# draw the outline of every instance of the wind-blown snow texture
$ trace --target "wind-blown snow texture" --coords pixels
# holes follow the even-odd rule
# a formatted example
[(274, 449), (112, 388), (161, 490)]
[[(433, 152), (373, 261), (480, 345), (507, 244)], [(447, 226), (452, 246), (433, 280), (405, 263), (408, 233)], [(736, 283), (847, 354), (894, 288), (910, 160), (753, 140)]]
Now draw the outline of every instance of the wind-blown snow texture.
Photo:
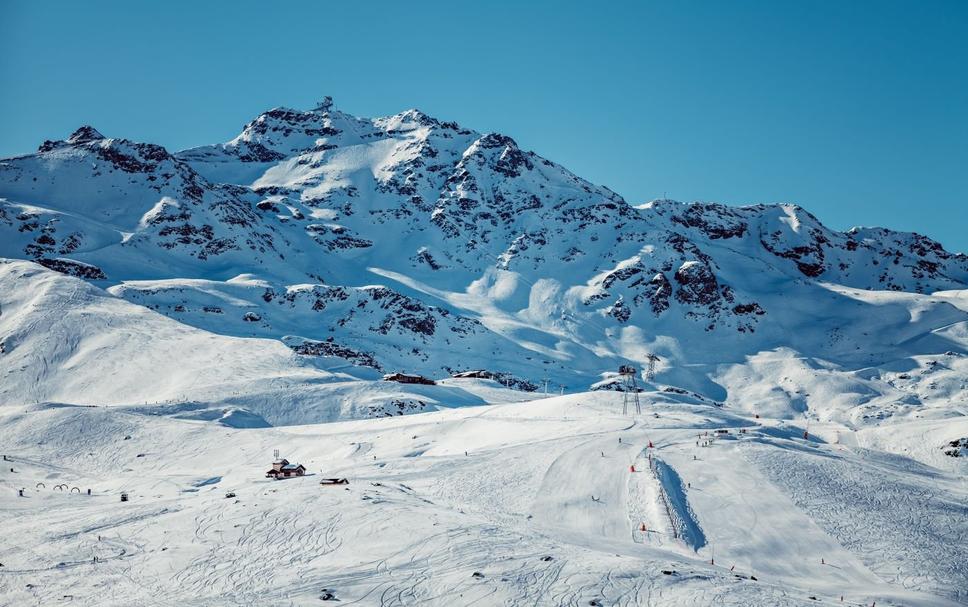
[[(368, 120), (340, 112), (328, 98), (310, 112), (276, 108), (255, 118), (230, 142), (171, 153), (160, 146), (106, 137), (88, 125), (25, 156), (0, 160), (0, 384), (0, 444), (14, 454), (1, 479), (0, 515), (14, 515), (25, 543), (0, 541), (0, 604), (50, 603), (75, 592), (85, 604), (182, 604), (317, 604), (330, 593), (348, 604), (613, 604), (714, 605), (838, 604), (947, 605), (968, 601), (968, 488), (968, 259), (921, 235), (872, 228), (832, 231), (797, 205), (727, 206), (659, 200), (637, 206), (494, 133), (482, 134), (414, 111)], [(312, 477), (273, 485), (261, 478), (270, 448), (281, 445), (327, 474), (351, 476), (351, 489), (319, 488)], [(612, 371), (622, 364), (644, 365), (650, 352), (661, 356), (655, 380), (644, 387), (645, 416), (623, 417)], [(96, 487), (91, 501), (50, 492), (61, 481)], [(425, 375), (437, 385), (386, 383), (379, 377), (394, 370)], [(136, 495), (128, 511), (114, 511), (121, 489)], [(237, 503), (209, 493), (224, 488), (246, 492)], [(576, 394), (535, 401), (542, 386)], [(650, 440), (665, 473), (650, 474)], [(424, 412), (406, 420), (346, 421)], [(483, 378), (448, 378), (466, 370), (484, 370)], [(92, 553), (108, 563), (88, 572)]]

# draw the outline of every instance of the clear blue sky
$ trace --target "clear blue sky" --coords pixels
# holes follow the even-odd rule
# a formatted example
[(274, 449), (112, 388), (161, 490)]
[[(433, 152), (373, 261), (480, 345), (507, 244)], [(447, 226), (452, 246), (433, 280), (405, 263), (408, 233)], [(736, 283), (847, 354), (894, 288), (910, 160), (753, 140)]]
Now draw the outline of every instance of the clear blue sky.
[(357, 115), (386, 115), (412, 106), (481, 131), (498, 130), (588, 179), (609, 186), (634, 203), (662, 196), (730, 203), (795, 202), (807, 207), (833, 228), (873, 225), (923, 232), (955, 250), (968, 250), (968, 1), (821, 1), (509, 2), (249, 1), (203, 2), (0, 1), (0, 157), (32, 151), (44, 138), (63, 138), (80, 124), (90, 123), (106, 134), (159, 143), (173, 150), (230, 139), (258, 112), (281, 105), (307, 109), (325, 93), (334, 96), (337, 106)]

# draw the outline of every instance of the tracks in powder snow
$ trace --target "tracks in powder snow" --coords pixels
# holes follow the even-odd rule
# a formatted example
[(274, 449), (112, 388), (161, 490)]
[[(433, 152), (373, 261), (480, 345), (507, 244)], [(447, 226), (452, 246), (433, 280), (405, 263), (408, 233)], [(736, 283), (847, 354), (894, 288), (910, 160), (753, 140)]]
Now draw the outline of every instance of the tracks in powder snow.
[(820, 455), (812, 457), (794, 456), (786, 452), (766, 454), (762, 449), (746, 453), (748, 457), (777, 487), (782, 488), (798, 507), (809, 512), (816, 523), (849, 550), (858, 555), (879, 578), (904, 588), (933, 592), (957, 600), (965, 600), (968, 586), (968, 568), (964, 563), (965, 547), (968, 543), (968, 497), (940, 491), (936, 484), (947, 480), (939, 471), (927, 470), (918, 475), (904, 474), (906, 468), (919, 469), (921, 465), (900, 456), (881, 456), (877, 474), (871, 474), (870, 462), (877, 463), (877, 456), (867, 452), (864, 467), (860, 467), (850, 451), (838, 456)]
[[(277, 582), (280, 573), (287, 575), (310, 565), (313, 561), (337, 550), (343, 541), (339, 533), (341, 517), (339, 513), (320, 513), (307, 510), (299, 504), (286, 501), (263, 511), (246, 511), (235, 501), (214, 498), (212, 503), (195, 516), (193, 543), (201, 545), (202, 554), (191, 559), (188, 564), (174, 575), (174, 580), (191, 595), (223, 596), (250, 602), (258, 599)], [(264, 496), (256, 499), (269, 499)]]

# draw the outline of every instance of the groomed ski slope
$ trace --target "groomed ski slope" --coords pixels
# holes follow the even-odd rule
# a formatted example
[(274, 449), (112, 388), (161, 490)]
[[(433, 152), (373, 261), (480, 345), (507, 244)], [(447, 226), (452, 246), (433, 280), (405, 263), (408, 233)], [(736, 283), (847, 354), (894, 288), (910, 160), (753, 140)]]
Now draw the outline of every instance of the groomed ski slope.
[[(0, 605), (327, 605), (871, 605), (966, 605), (968, 497), (963, 470), (943, 470), (904, 456), (860, 448), (870, 439), (840, 426), (815, 427), (804, 441), (801, 429), (698, 403), (674, 402), (660, 393), (646, 393), (643, 415), (622, 417), (619, 393), (585, 393), (520, 403), (462, 408), (393, 418), (277, 428), (232, 428), (212, 422), (178, 419), (122, 408), (41, 405), (0, 409), (0, 442), (7, 457), (0, 475), (0, 563)], [(707, 541), (696, 551), (674, 536), (646, 460), (658, 456), (682, 480), (684, 499)], [(309, 468), (309, 476), (281, 481), (265, 480), (274, 449)], [(349, 486), (320, 486), (323, 477), (347, 477)], [(948, 421), (967, 430), (963, 417)]]

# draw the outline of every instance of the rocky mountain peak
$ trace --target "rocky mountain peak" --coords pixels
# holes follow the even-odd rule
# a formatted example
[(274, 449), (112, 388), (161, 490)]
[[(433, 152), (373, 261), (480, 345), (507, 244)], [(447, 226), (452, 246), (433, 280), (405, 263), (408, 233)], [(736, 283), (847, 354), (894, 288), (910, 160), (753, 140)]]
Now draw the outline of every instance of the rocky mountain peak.
[(80, 145), (106, 139), (102, 134), (93, 127), (88, 125), (83, 125), (72, 133), (66, 140), (46, 140), (38, 148), (39, 153), (47, 152), (65, 146)]
[(105, 139), (104, 135), (103, 135), (93, 127), (89, 125), (83, 125), (74, 132), (66, 141), (69, 143), (74, 144), (85, 143), (93, 141)]
[(515, 140), (508, 136), (498, 133), (487, 133), (477, 141), (477, 145), (484, 149), (504, 148), (505, 147), (511, 149), (519, 149)]

